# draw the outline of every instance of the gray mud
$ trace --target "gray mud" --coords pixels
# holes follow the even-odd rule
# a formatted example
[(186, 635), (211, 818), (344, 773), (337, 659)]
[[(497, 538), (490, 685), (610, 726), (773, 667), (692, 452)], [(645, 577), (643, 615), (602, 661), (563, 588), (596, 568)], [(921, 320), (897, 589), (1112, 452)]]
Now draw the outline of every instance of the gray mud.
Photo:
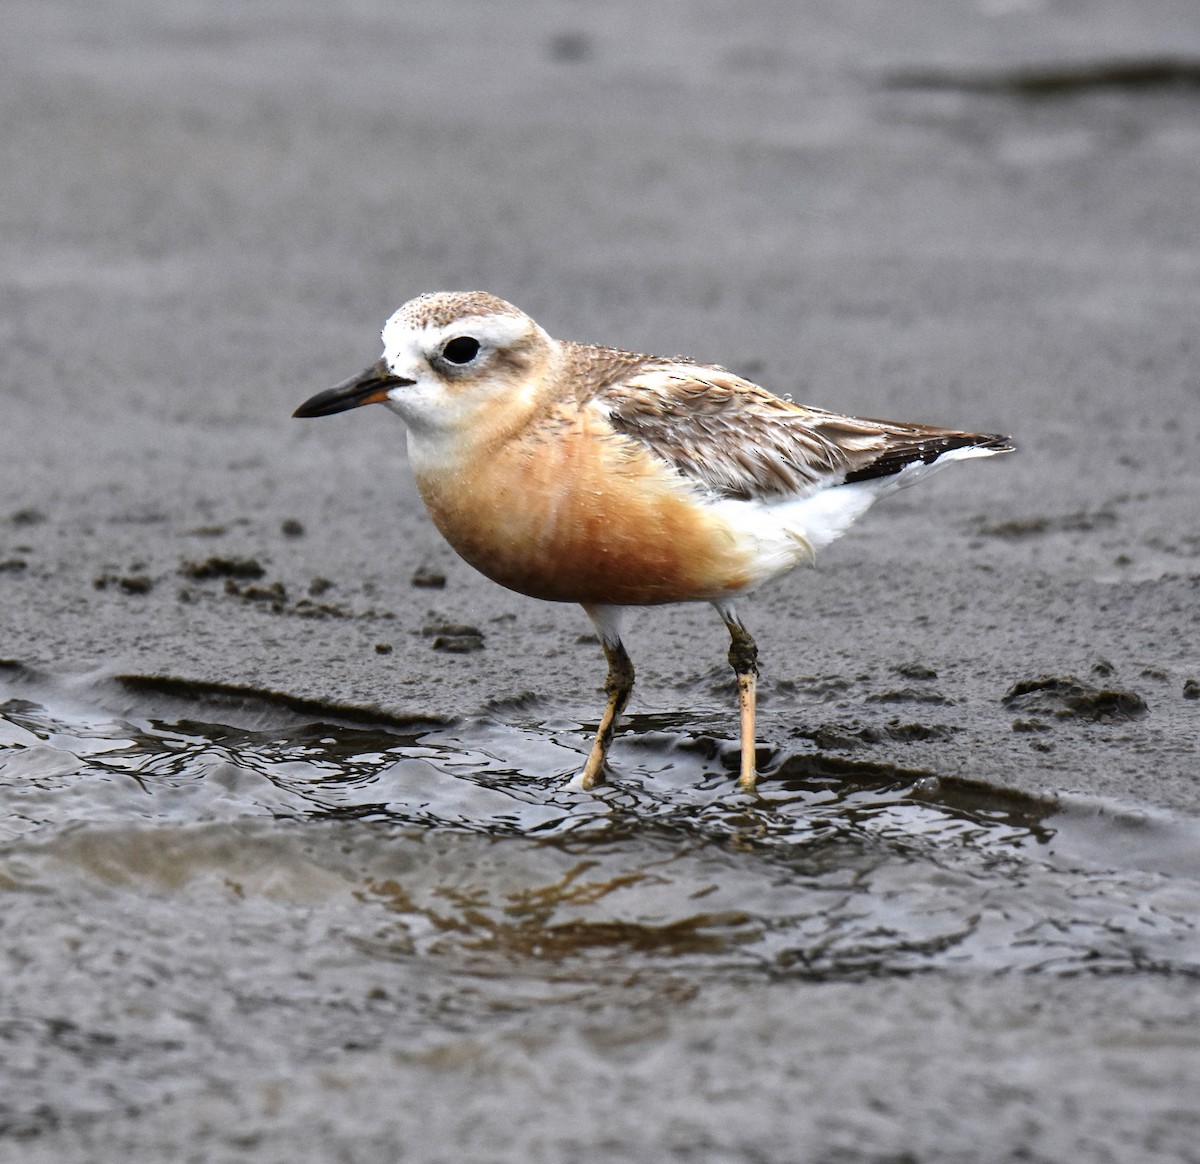
[[(267, 4), (178, 8), (133, 0), (9, 3), (0, 53), (0, 628), (0, 1158), (16, 1160), (1197, 1160), (1200, 657), (1200, 382), (1197, 378), (1200, 14), (1185, 0), (801, 5)], [(733, 792), (736, 721), (720, 620), (697, 608), (636, 615), (629, 645), (640, 676), (610, 785), (593, 797), (568, 787), (600, 708), (603, 660), (578, 609), (536, 604), (480, 580), (441, 543), (415, 497), (398, 420), (375, 408), (317, 423), (289, 419), (299, 401), (375, 359), (380, 322), (419, 290), (480, 286), (521, 304), (555, 335), (713, 360), (801, 400), (850, 412), (1013, 433), (1018, 456), (960, 466), (875, 510), (819, 563), (766, 589), (742, 610), (762, 649), (761, 801)]]

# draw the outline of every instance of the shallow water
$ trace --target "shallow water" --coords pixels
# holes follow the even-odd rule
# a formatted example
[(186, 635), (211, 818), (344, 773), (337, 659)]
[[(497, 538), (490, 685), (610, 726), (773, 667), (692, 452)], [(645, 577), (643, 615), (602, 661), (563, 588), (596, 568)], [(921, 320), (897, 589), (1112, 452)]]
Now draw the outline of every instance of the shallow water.
[(305, 958), (430, 959), (441, 974), (468, 975), (484, 1008), (510, 995), (515, 975), (530, 998), (553, 995), (562, 980), (611, 981), (654, 970), (701, 976), (805, 976), (825, 980), (946, 969), (979, 971), (1200, 972), (1200, 847), (1195, 822), (1085, 801), (1045, 802), (955, 780), (824, 756), (808, 744), (767, 757), (757, 800), (735, 790), (736, 747), (683, 717), (635, 716), (617, 739), (618, 777), (595, 795), (570, 786), (589, 742), (586, 728), (569, 723), (522, 725), (491, 719), (385, 726), (313, 721), (265, 703), (197, 699), (187, 716), (177, 695), (164, 702), (170, 718), (104, 711), (113, 689), (13, 693), (0, 706), (0, 789), (5, 801), (0, 879), (10, 911), (49, 893), (99, 899), (128, 916), (134, 929), (160, 914), (169, 959), (175, 919), (192, 931), (251, 908), (261, 914), (258, 957), (271, 961), (271, 939), (304, 928)]
[[(28, 684), (18, 672), (0, 693), (0, 981), (0, 1159), (174, 1159), (206, 1143), (232, 1160), (272, 1143), (292, 1159), (451, 1159), (457, 1151), (526, 1160), (530, 1143), (611, 1144), (610, 1159), (655, 1152), (660, 1134), (696, 1146), (727, 1136), (787, 1155), (790, 1132), (746, 1116), (745, 1096), (793, 1077), (798, 1051), (788, 984), (821, 983), (831, 1038), (875, 1038), (879, 1017), (856, 1019), (856, 995), (830, 1002), (829, 984), (851, 988), (937, 970), (967, 982), (1035, 971), (1043, 982), (1067, 975), (1189, 977), (1200, 972), (1200, 863), (1195, 822), (1091, 803), (1050, 804), (966, 783), (825, 756), (807, 743), (765, 760), (760, 799), (735, 792), (736, 747), (693, 720), (635, 716), (617, 742), (620, 778), (594, 796), (568, 786), (590, 742), (580, 724), (475, 721), (370, 725), (285, 707), (286, 700), (141, 683)], [(712, 1017), (721, 997), (738, 999), (734, 1032)], [(602, 1098), (593, 1110), (574, 1101), (579, 1081)], [(1161, 1106), (1163, 1127), (1178, 1121), (1168, 1097), (1136, 1100)], [(1078, 1085), (1094, 1095), (1099, 1066)], [(965, 1028), (991, 1019), (992, 1000)], [(719, 1079), (737, 1061), (738, 1085)], [(1177, 1054), (1165, 1033), (1157, 1055)]]

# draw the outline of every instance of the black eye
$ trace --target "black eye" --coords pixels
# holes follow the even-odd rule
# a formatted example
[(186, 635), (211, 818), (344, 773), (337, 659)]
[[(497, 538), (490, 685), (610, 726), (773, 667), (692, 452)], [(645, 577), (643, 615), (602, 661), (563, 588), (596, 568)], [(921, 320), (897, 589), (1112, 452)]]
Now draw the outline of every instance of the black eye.
[(480, 349), (480, 344), (475, 338), (468, 336), (461, 336), (450, 339), (444, 346), (442, 352), (443, 358), (452, 363), (461, 365), (471, 362), (476, 356)]

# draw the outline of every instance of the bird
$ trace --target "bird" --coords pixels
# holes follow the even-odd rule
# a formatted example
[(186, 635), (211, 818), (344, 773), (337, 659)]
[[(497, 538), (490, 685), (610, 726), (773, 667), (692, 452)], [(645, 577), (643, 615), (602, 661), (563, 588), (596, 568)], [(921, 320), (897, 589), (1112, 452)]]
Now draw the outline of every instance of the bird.
[(449, 545), (472, 567), (506, 588), (537, 599), (580, 604), (594, 626), (607, 662), (606, 705), (578, 781), (587, 790), (605, 781), (612, 739), (633, 687), (635, 671), (621, 634), (628, 608), (708, 601), (722, 618), (730, 637), (728, 659), (737, 681), (741, 752), (737, 787), (751, 794), (757, 790), (756, 741), (757, 644), (737, 613), (737, 602), (760, 585), (812, 559), (881, 497), (953, 461), (1014, 451), (1009, 437), (849, 416), (795, 403), (716, 365), (555, 339), (527, 314), (494, 294), (476, 291), (423, 293), (402, 305), (383, 325), (383, 355), (366, 370), (312, 396), (294, 411), (296, 418), (322, 417), (378, 402), (405, 421), (410, 466), (428, 514)]

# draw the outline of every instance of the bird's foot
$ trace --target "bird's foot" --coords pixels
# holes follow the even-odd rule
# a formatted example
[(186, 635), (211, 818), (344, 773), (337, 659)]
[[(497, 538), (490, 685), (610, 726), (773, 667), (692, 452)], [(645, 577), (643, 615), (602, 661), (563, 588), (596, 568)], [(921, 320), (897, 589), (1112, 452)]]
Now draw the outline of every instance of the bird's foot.
[(566, 790), (579, 791), (592, 791), (606, 783), (606, 769), (601, 767), (593, 771), (588, 764), (572, 776), (565, 785)]

